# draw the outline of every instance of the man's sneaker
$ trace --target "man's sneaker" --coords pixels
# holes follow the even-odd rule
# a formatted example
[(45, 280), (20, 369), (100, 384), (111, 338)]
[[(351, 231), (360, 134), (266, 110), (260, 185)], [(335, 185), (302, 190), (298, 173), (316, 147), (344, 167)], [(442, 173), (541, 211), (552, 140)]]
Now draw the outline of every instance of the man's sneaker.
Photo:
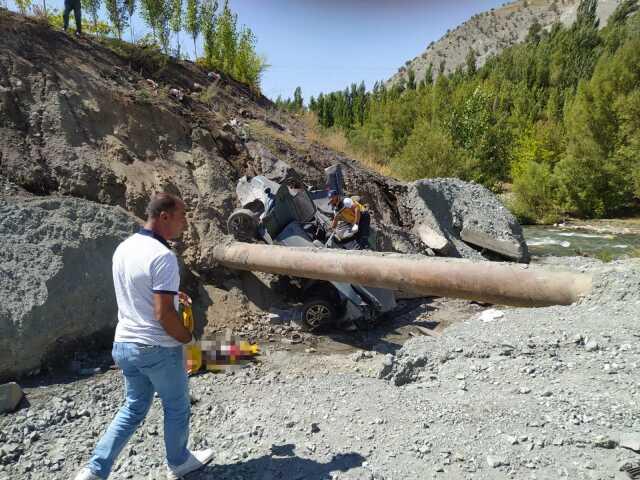
[(78, 472), (74, 479), (75, 480), (102, 480), (101, 478), (94, 474), (93, 474), (89, 468), (84, 468), (79, 472)]
[(214, 450), (212, 449), (203, 450), (190, 452), (189, 457), (186, 462), (179, 466), (175, 467), (167, 466), (167, 480), (178, 480), (188, 473), (198, 470), (204, 466), (214, 458)]

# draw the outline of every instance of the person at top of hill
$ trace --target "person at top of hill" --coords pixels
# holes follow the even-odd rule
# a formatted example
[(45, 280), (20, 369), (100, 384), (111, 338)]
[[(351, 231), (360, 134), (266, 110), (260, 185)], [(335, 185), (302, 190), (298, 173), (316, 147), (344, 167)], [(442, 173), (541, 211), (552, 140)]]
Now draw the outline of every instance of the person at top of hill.
[(125, 381), (125, 402), (96, 446), (88, 465), (76, 475), (75, 480), (98, 480), (108, 478), (117, 457), (149, 411), (156, 391), (161, 399), (164, 413), (164, 438), (168, 480), (175, 480), (203, 466), (212, 459), (214, 452), (210, 449), (192, 452), (187, 447), (189, 433), (190, 399), (183, 355), (183, 345), (191, 341), (192, 337), (178, 313), (179, 301), (189, 303), (191, 299), (179, 290), (180, 279), (178, 261), (167, 240), (178, 238), (186, 228), (185, 205), (181, 199), (168, 193), (160, 193), (152, 197), (147, 209), (148, 218), (143, 228), (120, 244), (113, 255), (113, 276), (118, 312), (118, 319), (113, 346), (113, 360), (122, 371)]
[(65, 32), (67, 31), (69, 22), (69, 14), (73, 9), (76, 26), (76, 36), (80, 36), (82, 34), (81, 11), (81, 0), (65, 0), (64, 4), (63, 19), (63, 27)]
[(334, 189), (329, 192), (329, 204), (333, 207), (334, 217), (331, 226), (331, 230), (335, 230), (342, 221), (351, 225), (351, 231), (356, 240), (359, 249), (368, 249), (369, 245), (368, 241), (370, 226), (370, 217), (369, 213), (365, 207), (357, 201), (350, 197), (343, 197)]

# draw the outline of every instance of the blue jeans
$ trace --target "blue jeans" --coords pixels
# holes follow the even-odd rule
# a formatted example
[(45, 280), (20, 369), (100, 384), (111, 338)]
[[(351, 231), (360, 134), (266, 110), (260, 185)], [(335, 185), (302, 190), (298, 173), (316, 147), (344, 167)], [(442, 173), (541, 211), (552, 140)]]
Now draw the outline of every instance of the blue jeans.
[(164, 409), (164, 437), (167, 464), (174, 467), (183, 464), (188, 458), (187, 444), (189, 432), (190, 400), (188, 390), (188, 378), (184, 366), (182, 346), (170, 348), (157, 346), (146, 346), (133, 343), (121, 343), (115, 342), (112, 353), (117, 366), (122, 369), (125, 380), (125, 402), (96, 446), (88, 466), (92, 473), (104, 479), (108, 477), (117, 457), (150, 409), (155, 391), (159, 394)]

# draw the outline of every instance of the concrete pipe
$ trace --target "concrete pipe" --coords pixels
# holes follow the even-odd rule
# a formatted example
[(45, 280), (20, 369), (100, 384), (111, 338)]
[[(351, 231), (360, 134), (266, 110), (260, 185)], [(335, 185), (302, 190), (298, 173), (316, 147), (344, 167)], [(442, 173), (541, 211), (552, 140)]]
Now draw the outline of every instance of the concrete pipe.
[(568, 305), (590, 292), (592, 283), (591, 275), (562, 271), (558, 271), (520, 264), (489, 262), (478, 262), (456, 259), (362, 251), (350, 251), (331, 249), (300, 248), (242, 243), (233, 243), (226, 246), (217, 247), (213, 253), (213, 260), (224, 266), (235, 269), (270, 273), (323, 280), (353, 283), (368, 286), (417, 292), (427, 296), (453, 297), (505, 305), (536, 307), (554, 305)]

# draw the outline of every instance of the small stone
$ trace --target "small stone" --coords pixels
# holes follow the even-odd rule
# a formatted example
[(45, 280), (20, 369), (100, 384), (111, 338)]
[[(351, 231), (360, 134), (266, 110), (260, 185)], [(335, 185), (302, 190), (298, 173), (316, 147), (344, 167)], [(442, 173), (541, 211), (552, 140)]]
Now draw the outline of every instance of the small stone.
[(310, 432), (313, 433), (318, 433), (320, 430), (318, 423), (312, 423), (310, 427)]
[(600, 435), (594, 439), (593, 443), (595, 447), (608, 449), (612, 449), (616, 447), (618, 443), (614, 440), (606, 436), (602, 435)]
[(531, 392), (531, 389), (527, 387), (520, 387), (518, 391), (519, 391), (520, 394), (527, 394)]
[(351, 357), (350, 357), (353, 362), (357, 362), (365, 358), (364, 353), (364, 352), (360, 350), (351, 355)]
[(509, 462), (505, 459), (497, 456), (491, 455), (486, 456), (487, 464), (492, 468), (497, 468), (501, 466), (505, 466), (509, 465)]
[(505, 435), (504, 437), (507, 442), (511, 445), (515, 445), (518, 444), (518, 440), (517, 437), (509, 435)]
[(550, 390), (546, 390), (542, 392), (541, 396), (544, 397), (549, 397), (553, 395), (553, 394)]
[(589, 352), (597, 351), (599, 348), (599, 344), (593, 340), (589, 340), (585, 345), (585, 350)]

